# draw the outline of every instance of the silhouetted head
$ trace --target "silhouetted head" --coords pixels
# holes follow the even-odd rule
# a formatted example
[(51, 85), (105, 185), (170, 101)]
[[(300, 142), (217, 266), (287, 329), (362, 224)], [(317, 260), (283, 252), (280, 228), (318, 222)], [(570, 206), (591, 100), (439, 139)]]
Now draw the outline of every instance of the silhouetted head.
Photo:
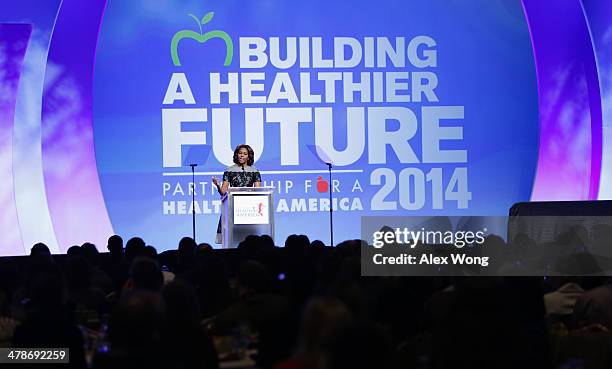
[(99, 253), (95, 245), (91, 243), (87, 242), (88, 243), (84, 243), (81, 247), (82, 251), (82, 253), (91, 265), (97, 265), (98, 261), (98, 257)]
[(285, 248), (291, 258), (297, 258), (301, 257), (304, 253), (309, 244), (310, 243), (306, 244), (304, 238), (295, 234), (291, 234), (293, 235), (288, 236), (285, 242)]
[(196, 242), (190, 237), (183, 237), (179, 242), (177, 259), (178, 265), (178, 270), (184, 271), (190, 268), (194, 263), (195, 254), (197, 247)]
[(133, 237), (127, 241), (125, 248), (125, 255), (128, 260), (133, 260), (142, 254), (146, 245), (143, 239), (139, 237)]
[(205, 252), (214, 250), (213, 249), (213, 248), (210, 244), (206, 243), (202, 243), (198, 244), (198, 251), (200, 252), (205, 251)]
[(246, 247), (259, 247), (261, 243), (260, 242), (260, 236), (258, 235), (247, 235), (243, 241), (245, 246)]
[(249, 260), (240, 265), (237, 275), (237, 279), (239, 287), (239, 294), (244, 295), (252, 293), (265, 293), (269, 291), (271, 280), (268, 272), (262, 264), (253, 260)]
[(144, 248), (143, 252), (143, 256), (153, 260), (157, 260), (158, 259), (158, 255), (157, 251), (154, 246), (148, 245)]
[(260, 237), (260, 244), (264, 247), (266, 248), (275, 247), (274, 241), (271, 236), (267, 235), (263, 235), (261, 236)]
[(298, 235), (299, 240), (301, 241), (305, 248), (306, 247), (310, 246), (310, 241), (308, 237), (308, 236), (301, 234), (302, 235)]
[(315, 265), (323, 254), (324, 254), (325, 250), (325, 246), (323, 242), (319, 240), (314, 240), (316, 241), (311, 242), (310, 246), (307, 248), (306, 255), (308, 258), (309, 262), (313, 263), (313, 265)]
[(325, 248), (325, 243), (320, 240), (315, 240), (311, 242), (310, 247), (313, 248)]
[(108, 336), (113, 350), (148, 350), (155, 349), (162, 339), (162, 333), (165, 311), (163, 302), (159, 294), (148, 291), (133, 291), (125, 295), (118, 302), (110, 317)]
[(186, 255), (193, 255), (197, 247), (197, 245), (193, 238), (189, 237), (183, 237), (179, 242), (178, 249), (179, 253)]
[(120, 236), (116, 235), (115, 235), (108, 237), (107, 247), (108, 251), (114, 256), (122, 255), (123, 251), (123, 240)]
[(159, 291), (163, 284), (163, 274), (161, 271), (157, 262), (147, 258), (138, 258), (134, 260), (130, 269), (130, 278), (134, 289), (140, 289), (152, 291)]
[(334, 298), (312, 298), (306, 305), (303, 312), (299, 337), (299, 341), (300, 349), (306, 353), (323, 350), (331, 345), (353, 320), (352, 314), (346, 306), (341, 301)]
[(45, 257), (46, 256), (51, 256), (50, 250), (49, 250), (48, 246), (43, 243), (36, 243), (31, 249), (30, 255), (36, 257), (41, 256)]
[(166, 307), (169, 324), (174, 325), (194, 325), (198, 323), (199, 313), (199, 309), (198, 302), (196, 298), (195, 291), (191, 285), (180, 280), (174, 280), (163, 287), (162, 294)]
[(68, 257), (65, 267), (66, 277), (68, 285), (71, 290), (81, 290), (86, 289), (90, 287), (91, 275), (91, 269), (90, 264), (84, 256), (78, 255)]
[(73, 245), (67, 249), (66, 255), (69, 256), (82, 256), (82, 251), (81, 247), (77, 245)]
[(243, 241), (239, 243), (237, 248), (241, 260), (249, 260), (256, 259), (256, 255), (258, 254), (261, 249), (261, 245), (260, 236), (256, 235), (247, 235)]

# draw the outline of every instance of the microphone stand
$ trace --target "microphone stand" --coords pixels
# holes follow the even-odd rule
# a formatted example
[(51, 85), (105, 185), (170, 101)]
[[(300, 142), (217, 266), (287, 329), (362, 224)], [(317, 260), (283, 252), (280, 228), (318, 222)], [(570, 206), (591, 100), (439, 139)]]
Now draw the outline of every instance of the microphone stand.
[(329, 195), (330, 203), (329, 207), (330, 235), (330, 240), (331, 244), (330, 246), (334, 247), (333, 232), (333, 193), (332, 195), (333, 190), (332, 173), (332, 163), (325, 163), (328, 167), (329, 175)]
[(191, 169), (192, 173), (192, 207), (192, 232), (193, 240), (196, 241), (196, 224), (195, 203), (195, 168), (198, 164), (190, 164)]

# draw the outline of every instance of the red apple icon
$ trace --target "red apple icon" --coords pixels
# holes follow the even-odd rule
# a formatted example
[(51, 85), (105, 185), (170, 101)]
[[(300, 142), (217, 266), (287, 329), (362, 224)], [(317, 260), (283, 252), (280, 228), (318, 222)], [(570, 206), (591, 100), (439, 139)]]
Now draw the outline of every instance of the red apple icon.
[(325, 180), (321, 177), (323, 176), (318, 176), (317, 181), (317, 190), (319, 193), (323, 193), (328, 191), (329, 187), (329, 185), (328, 181)]

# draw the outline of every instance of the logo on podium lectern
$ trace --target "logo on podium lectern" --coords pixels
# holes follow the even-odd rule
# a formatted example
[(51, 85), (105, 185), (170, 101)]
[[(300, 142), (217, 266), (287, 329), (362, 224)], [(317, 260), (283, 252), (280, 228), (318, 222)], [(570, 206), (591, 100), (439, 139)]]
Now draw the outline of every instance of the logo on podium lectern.
[(250, 195), (246, 196), (234, 196), (234, 224), (268, 224), (269, 220), (269, 210), (267, 204), (268, 201), (267, 196), (255, 195)]

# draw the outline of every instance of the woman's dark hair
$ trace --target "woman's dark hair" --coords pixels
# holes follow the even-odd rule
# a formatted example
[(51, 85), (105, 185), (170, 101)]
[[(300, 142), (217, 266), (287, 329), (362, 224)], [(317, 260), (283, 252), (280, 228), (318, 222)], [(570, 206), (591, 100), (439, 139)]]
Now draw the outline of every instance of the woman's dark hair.
[(238, 159), (238, 153), (241, 148), (245, 148), (248, 152), (248, 156), (247, 165), (252, 166), (254, 162), (254, 151), (249, 145), (243, 144), (236, 146), (235, 151), (234, 149), (233, 161), (235, 164), (239, 164)]

